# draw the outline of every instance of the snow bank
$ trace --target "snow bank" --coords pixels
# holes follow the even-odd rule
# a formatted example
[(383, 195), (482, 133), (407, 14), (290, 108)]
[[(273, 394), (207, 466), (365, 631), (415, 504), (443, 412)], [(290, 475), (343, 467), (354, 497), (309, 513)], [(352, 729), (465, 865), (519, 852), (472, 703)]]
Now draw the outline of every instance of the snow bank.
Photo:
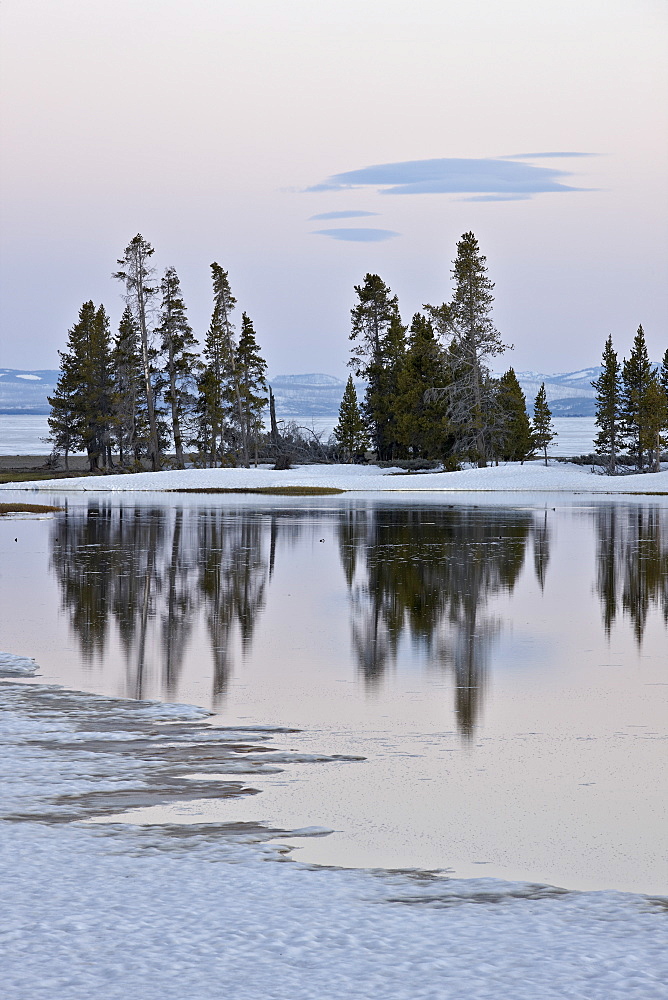
[[(3, 788), (0, 848), (4, 863), (0, 947), (4, 951), (2, 988), (4, 1000), (123, 1000), (135, 996), (147, 1000), (353, 1000), (557, 1000), (577, 996), (593, 1000), (655, 1000), (668, 979), (664, 906), (644, 896), (611, 892), (567, 892), (553, 887), (491, 879), (453, 880), (435, 874), (323, 869), (285, 862), (285, 850), (268, 842), (282, 832), (241, 825), (141, 827), (63, 823), (76, 802), (92, 815), (103, 811), (102, 796), (121, 799), (154, 791), (161, 782), (172, 791), (189, 759), (214, 739), (230, 755), (240, 731), (213, 729), (198, 721), (165, 721), (160, 707), (64, 691), (51, 687), (5, 682), (0, 685), (0, 778)], [(240, 754), (270, 738), (270, 730), (247, 728)], [(316, 826), (294, 832), (304, 836), (326, 833)], [(177, 768), (173, 752), (184, 750)]]
[(204, 469), (77, 478), (2, 485), (0, 490), (119, 492), (161, 491), (187, 489), (252, 489), (281, 486), (319, 486), (358, 492), (473, 492), (477, 491), (524, 492), (576, 492), (610, 494), (639, 493), (668, 493), (668, 470), (659, 473), (611, 477), (595, 474), (588, 468), (572, 464), (553, 462), (546, 467), (541, 460), (523, 464), (513, 463), (482, 469), (473, 468), (455, 472), (406, 474), (397, 469), (349, 465), (306, 465), (287, 471), (264, 469)]
[(0, 677), (15, 676), (31, 676), (35, 674), (39, 668), (34, 659), (0, 651)]

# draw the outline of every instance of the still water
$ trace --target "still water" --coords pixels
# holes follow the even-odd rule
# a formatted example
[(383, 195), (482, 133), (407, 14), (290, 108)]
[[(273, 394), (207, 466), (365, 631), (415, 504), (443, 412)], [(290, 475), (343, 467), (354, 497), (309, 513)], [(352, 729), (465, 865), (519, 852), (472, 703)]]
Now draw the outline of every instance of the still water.
[[(252, 782), (262, 795), (181, 804), (169, 817), (181, 821), (263, 821), (285, 829), (317, 825), (335, 831), (327, 837), (295, 841), (297, 859), (339, 865), (451, 869), (459, 877), (490, 875), (583, 888), (613, 888), (646, 892), (665, 891), (665, 771), (668, 613), (668, 505), (551, 500), (548, 505), (496, 506), (488, 499), (450, 505), (434, 500), (166, 498), (69, 498), (67, 511), (45, 520), (3, 520), (0, 524), (2, 649), (37, 658), (45, 681), (115, 696), (193, 702), (210, 708), (221, 725), (277, 725), (300, 730), (275, 741), (278, 750), (360, 756), (361, 762), (297, 763)], [(132, 815), (134, 821), (162, 821), (165, 811), (146, 809)]]

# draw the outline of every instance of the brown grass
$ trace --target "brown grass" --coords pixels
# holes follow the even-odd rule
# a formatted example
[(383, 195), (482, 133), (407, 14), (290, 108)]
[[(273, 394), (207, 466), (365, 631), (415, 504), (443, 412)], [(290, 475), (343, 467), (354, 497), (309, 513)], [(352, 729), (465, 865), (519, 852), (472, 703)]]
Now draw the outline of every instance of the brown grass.
[(92, 475), (89, 471), (74, 471), (66, 472), (62, 471), (12, 470), (7, 471), (0, 471), (0, 484), (29, 482), (33, 481), (52, 480), (65, 480), (71, 478), (80, 478)]
[(0, 515), (16, 513), (45, 513), (63, 510), (65, 508), (48, 505), (21, 503), (0, 503)]
[(347, 491), (341, 489), (315, 486), (275, 486), (277, 487), (235, 488), (191, 488), (171, 489), (164, 491), (171, 493), (207, 494), (254, 494), (286, 496), (313, 496), (343, 494)]

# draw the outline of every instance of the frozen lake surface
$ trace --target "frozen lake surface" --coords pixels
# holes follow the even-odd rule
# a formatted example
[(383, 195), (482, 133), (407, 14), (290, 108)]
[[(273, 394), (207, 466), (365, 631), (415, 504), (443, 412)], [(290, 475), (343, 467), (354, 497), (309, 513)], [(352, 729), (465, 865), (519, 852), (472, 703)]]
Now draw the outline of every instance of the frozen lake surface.
[[(0, 415), (0, 455), (35, 455), (48, 454), (51, 447), (42, 440), (48, 436), (47, 417), (38, 415)], [(583, 417), (555, 418), (554, 423), (558, 436), (550, 447), (549, 454), (558, 457), (568, 457), (591, 453), (595, 431), (594, 418)], [(336, 417), (295, 417), (285, 419), (319, 436), (326, 442), (336, 423)]]

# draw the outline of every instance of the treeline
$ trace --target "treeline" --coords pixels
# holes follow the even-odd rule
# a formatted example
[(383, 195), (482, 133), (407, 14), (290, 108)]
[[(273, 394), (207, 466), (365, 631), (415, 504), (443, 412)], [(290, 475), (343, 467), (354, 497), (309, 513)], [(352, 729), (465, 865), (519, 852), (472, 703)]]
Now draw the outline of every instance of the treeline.
[(533, 422), (528, 418), (526, 400), (512, 368), (499, 378), (492, 376), (490, 361), (507, 349), (492, 321), (493, 284), (488, 277), (486, 263), (474, 234), (469, 231), (459, 241), (453, 270), (454, 294), (450, 302), (435, 306), (427, 305), (413, 317), (410, 327), (402, 322), (397, 298), (378, 275), (367, 274), (362, 285), (354, 287), (358, 300), (351, 313), (351, 369), (367, 383), (364, 399), (359, 407), (351, 375), (342, 402), (335, 436), (350, 460), (371, 445), (380, 460), (415, 459), (439, 460), (452, 470), (465, 460), (483, 466), (492, 461), (523, 461), (541, 449), (547, 462), (547, 446), (555, 434), (543, 385), (535, 399)]
[(161, 468), (165, 452), (172, 442), (177, 467), (184, 468), (187, 448), (197, 465), (248, 464), (253, 457), (257, 463), (258, 440), (262, 432), (262, 413), (267, 403), (266, 362), (262, 358), (251, 319), (243, 312), (238, 336), (232, 318), (236, 304), (227, 274), (219, 264), (212, 263), (213, 310), (201, 357), (188, 317), (175, 267), (168, 267), (159, 282), (151, 265), (154, 248), (139, 234), (128, 244), (114, 277), (123, 283), (126, 304), (116, 336), (112, 336), (106, 310), (90, 301), (81, 305), (78, 320), (69, 332), (66, 349), (60, 353), (61, 374), (50, 403), (50, 441), (55, 452), (64, 455), (66, 468), (69, 453), (86, 451), (91, 471), (114, 466), (113, 454), (122, 468), (141, 468), (147, 459), (153, 471)]
[(620, 362), (614, 349), (611, 335), (607, 340), (602, 357), (602, 373), (592, 384), (597, 392), (596, 424), (599, 429), (595, 441), (596, 454), (609, 475), (614, 475), (619, 465), (632, 463), (638, 471), (646, 470), (659, 472), (662, 452), (667, 443), (668, 419), (668, 348), (658, 369), (649, 360), (642, 324), (638, 329), (628, 358)]
[[(507, 349), (492, 321), (493, 286), (474, 234), (469, 231), (459, 242), (453, 268), (454, 290), (452, 301), (435, 306), (426, 304), (407, 327), (402, 321), (397, 298), (378, 275), (367, 274), (363, 285), (354, 287), (358, 301), (352, 310), (350, 367), (367, 383), (364, 398), (360, 407), (351, 376), (344, 395), (335, 434), (349, 461), (371, 446), (380, 460), (428, 459), (443, 462), (446, 468), (455, 469), (465, 460), (485, 467), (489, 462), (526, 460), (539, 451), (547, 464), (547, 447), (555, 435), (544, 385), (540, 388), (533, 405), (533, 420), (528, 417), (525, 398), (512, 367), (500, 377), (493, 377), (489, 363)], [(629, 359), (619, 363), (609, 338), (603, 356), (603, 373), (592, 384), (597, 391), (597, 435), (593, 460), (602, 464), (613, 475), (621, 461), (642, 470), (658, 471), (668, 429), (668, 349), (658, 370), (650, 363), (641, 326), (637, 333)]]
[[(355, 290), (357, 300), (352, 310), (350, 368), (367, 386), (360, 406), (351, 375), (346, 386), (331, 446), (306, 441), (295, 426), (278, 431), (266, 369), (251, 319), (243, 312), (238, 334), (232, 318), (236, 304), (225, 269), (212, 263), (213, 309), (201, 356), (188, 318), (176, 269), (169, 266), (159, 282), (150, 261), (155, 250), (139, 233), (126, 248), (114, 277), (123, 283), (126, 306), (114, 337), (105, 308), (86, 301), (61, 353), (61, 374), (50, 404), (50, 441), (57, 455), (86, 451), (91, 471), (119, 466), (123, 469), (162, 468), (167, 450), (173, 445), (176, 467), (249, 464), (270, 458), (286, 468), (292, 459), (307, 461), (361, 460), (370, 449), (379, 461), (431, 461), (453, 470), (468, 461), (482, 467), (493, 461), (524, 461), (539, 452), (547, 465), (547, 447), (556, 435), (543, 384), (534, 400), (532, 420), (512, 366), (500, 378), (492, 375), (491, 362), (508, 349), (492, 321), (493, 285), (474, 233), (462, 235), (453, 266), (454, 292), (451, 301), (422, 307), (409, 326), (402, 322), (397, 297), (378, 275), (368, 273)], [(629, 359), (619, 363), (610, 338), (605, 346), (601, 376), (592, 383), (597, 392), (596, 457), (612, 475), (620, 463), (658, 471), (668, 428), (668, 350), (658, 371), (651, 365), (640, 326)], [(265, 434), (262, 415), (269, 403), (271, 430)]]

